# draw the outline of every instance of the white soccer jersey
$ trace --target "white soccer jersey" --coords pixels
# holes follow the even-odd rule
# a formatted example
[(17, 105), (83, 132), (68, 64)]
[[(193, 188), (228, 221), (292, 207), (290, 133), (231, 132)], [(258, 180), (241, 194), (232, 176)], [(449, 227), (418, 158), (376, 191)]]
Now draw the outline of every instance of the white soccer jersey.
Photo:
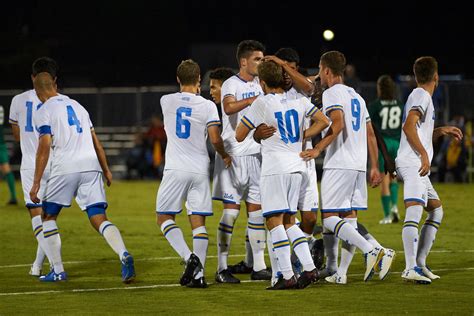
[(242, 79), (237, 75), (234, 75), (224, 82), (221, 89), (222, 122), (223, 126), (222, 131), (222, 136), (226, 151), (233, 156), (245, 156), (260, 153), (260, 145), (253, 140), (253, 132), (242, 142), (240, 143), (235, 140), (235, 130), (240, 120), (248, 110), (249, 106), (238, 113), (227, 115), (224, 110), (223, 101), (227, 96), (233, 96), (238, 101), (263, 94), (258, 77), (255, 77), (253, 81), (246, 81)]
[(210, 162), (206, 144), (207, 132), (208, 127), (221, 125), (215, 103), (195, 94), (182, 92), (165, 95), (160, 99), (164, 121), (165, 130), (167, 135), (167, 146), (165, 156), (165, 169), (170, 169), (208, 175)]
[(91, 171), (102, 171), (94, 148), (91, 132), (93, 128), (89, 115), (85, 108), (76, 101), (72, 99), (62, 96), (56, 96), (49, 99), (37, 109), (36, 115), (33, 118), (33, 123), (38, 132), (40, 137), (45, 134), (52, 134), (52, 153), (50, 157), (51, 167), (51, 177), (58, 175)]
[(262, 168), (261, 175), (264, 176), (278, 174), (285, 174), (306, 171), (306, 165), (303, 159), (299, 156), (302, 150), (303, 129), (305, 117), (311, 117), (318, 111), (317, 107), (311, 103), (308, 99), (302, 98), (295, 100), (287, 100), (285, 94), (268, 94), (256, 99), (249, 110), (241, 120), (244, 125), (252, 129), (263, 123), (277, 128), (277, 132), (273, 136), (261, 141), (262, 145)]
[[(404, 124), (410, 110), (418, 110), (422, 115), (417, 124), (417, 132), (421, 142), (427, 153), (431, 162), (433, 155), (433, 147), (432, 138), (434, 127), (435, 115), (434, 106), (430, 94), (422, 88), (415, 88), (409, 96), (404, 109), (403, 120)], [(397, 167), (421, 167), (421, 162), (419, 154), (412, 148), (407, 139), (406, 135), (403, 131), (401, 135), (400, 146), (397, 154), (396, 163)]]
[(366, 171), (367, 157), (367, 136), (366, 123), (370, 121), (370, 117), (364, 99), (352, 88), (342, 84), (337, 84), (324, 91), (323, 96), (323, 111), (329, 118), (329, 113), (334, 110), (342, 110), (344, 114), (344, 128), (333, 142), (327, 147), (323, 167), (325, 169), (349, 169), (353, 170)]
[[(286, 92), (286, 98), (289, 100), (296, 100), (301, 98), (305, 98), (309, 100), (310, 102), (310, 98), (299, 92), (293, 87), (291, 89)], [(313, 140), (309, 139), (305, 141), (303, 150), (304, 149), (311, 149), (313, 148), (312, 141)], [(304, 129), (308, 129), (310, 127), (311, 123), (311, 118), (307, 117), (306, 117), (304, 121)]]
[[(38, 133), (33, 124), (33, 118), (36, 114), (37, 110), (42, 103), (37, 96), (35, 90), (29, 90), (17, 95), (12, 99), (9, 116), (9, 121), (11, 124), (18, 125), (20, 132), (20, 143), (22, 155), (21, 170), (35, 170), (35, 160), (38, 143)], [(61, 97), (67, 98), (65, 95)]]

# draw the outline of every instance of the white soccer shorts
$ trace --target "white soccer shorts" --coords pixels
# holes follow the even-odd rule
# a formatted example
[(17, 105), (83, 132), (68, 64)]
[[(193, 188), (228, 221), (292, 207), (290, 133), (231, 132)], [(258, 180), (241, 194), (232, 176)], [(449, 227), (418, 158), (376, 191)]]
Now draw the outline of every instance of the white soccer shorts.
[(324, 169), (321, 184), (321, 212), (338, 212), (359, 211), (367, 209), (367, 195), (366, 172), (346, 169)]
[(306, 186), (309, 182), (305, 173), (293, 173), (289, 174), (281, 174), (265, 176), (261, 176), (261, 191), (263, 216), (266, 217), (273, 214), (286, 213), (295, 214), (297, 211), (298, 202), (302, 191), (302, 185), (306, 184)]
[(156, 204), (156, 212), (159, 214), (167, 214), (172, 215), (179, 214), (182, 210), (182, 202), (186, 201), (185, 205), (188, 215), (199, 215), (208, 216), (213, 215), (212, 206), (212, 201), (210, 193), (210, 186), (209, 179), (207, 175), (193, 173), (177, 170), (168, 170), (164, 171), (164, 175), (158, 190)]
[(317, 177), (315, 165), (315, 159), (306, 162), (307, 170), (307, 174), (308, 184), (306, 184), (305, 180), (306, 176), (302, 181), (300, 197), (298, 204), (298, 210), (303, 211), (310, 211), (317, 212), (319, 205), (319, 195), (317, 183)]
[[(26, 207), (31, 208), (42, 207), (41, 201), (38, 205), (30, 200), (30, 193), (33, 183), (35, 169), (29, 169), (27, 170), (20, 170), (21, 181), (24, 197)], [(47, 181), (49, 177), (49, 170), (45, 170), (42, 178), (40, 184), (40, 189), (38, 193), (38, 197), (42, 200), (44, 196), (47, 185)]]
[(428, 176), (420, 177), (417, 167), (404, 167), (400, 168), (397, 168), (397, 172), (398, 176), (404, 183), (404, 202), (414, 201), (418, 202), (426, 206), (429, 200), (439, 200), (439, 197), (430, 180)]

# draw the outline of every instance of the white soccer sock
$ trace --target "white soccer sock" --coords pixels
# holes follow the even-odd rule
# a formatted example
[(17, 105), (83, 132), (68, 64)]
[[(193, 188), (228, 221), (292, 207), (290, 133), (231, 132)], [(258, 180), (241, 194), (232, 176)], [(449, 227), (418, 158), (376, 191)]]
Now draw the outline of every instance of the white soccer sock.
[(271, 264), (272, 272), (272, 276), (275, 277), (279, 273), (277, 272), (281, 272), (278, 262), (278, 259), (275, 253), (273, 248), (273, 244), (271, 235), (270, 231), (267, 230), (267, 237), (266, 239), (268, 252)]
[[(339, 266), (337, 271), (338, 275), (342, 276), (343, 275), (347, 275), (347, 272), (354, 255), (356, 247), (352, 245), (345, 241), (342, 242), (341, 253), (341, 257)], [(345, 218), (344, 220), (351, 225), (357, 230), (357, 218)]]
[(31, 218), (33, 231), (38, 243), (36, 256), (35, 260), (33, 264), (36, 267), (42, 268), (44, 260), (46, 256), (46, 254), (44, 250), (47, 245), (47, 243), (44, 238), (43, 231), (43, 225), (41, 217), (41, 215), (36, 215), (38, 216), (34, 216), (32, 219)]
[(99, 228), (99, 232), (104, 238), (109, 245), (118, 256), (122, 260), (124, 253), (128, 251), (125, 246), (120, 232), (116, 226), (109, 221), (105, 221), (100, 224)]
[(64, 272), (64, 269), (61, 256), (61, 240), (57, 224), (55, 220), (49, 220), (43, 222), (43, 232), (45, 240), (47, 244), (47, 248), (49, 249), (50, 255), (49, 259), (52, 264), (55, 273), (59, 273)]
[(422, 227), (418, 246), (417, 257), (417, 266), (426, 266), (426, 259), (434, 243), (436, 235), (442, 220), (443, 216), (443, 209), (440, 205), (440, 207), (428, 213), (427, 219)]
[(369, 233), (367, 233), (367, 234), (363, 236), (367, 241), (368, 241), (375, 247), (383, 248), (379, 242)]
[(250, 243), (248, 231), (248, 227), (246, 227), (245, 234), (245, 241), (246, 239), (245, 247), (246, 253), (244, 261), (247, 266), (249, 267), (253, 267), (253, 257), (252, 248)]
[(208, 240), (208, 236), (207, 231), (205, 226), (200, 226), (192, 231), (193, 237), (193, 251), (197, 256), (199, 259), (201, 263), (203, 268), (195, 277), (195, 279), (198, 279), (204, 275), (204, 270), (206, 259), (209, 241)]
[(168, 241), (172, 247), (178, 254), (183, 260), (187, 261), (191, 255), (191, 251), (186, 243), (182, 232), (178, 225), (174, 221), (170, 219), (163, 222), (161, 226), (161, 230)]
[(220, 272), (223, 270), (227, 269), (227, 261), (232, 238), (234, 224), (239, 214), (239, 210), (233, 209), (224, 209), (219, 225), (217, 232), (218, 248), (217, 246), (218, 254), (218, 271)]
[(339, 238), (336, 237), (334, 233), (324, 226), (323, 227), (323, 240), (326, 258), (326, 266), (329, 271), (333, 271), (333, 272), (337, 271), (338, 267), (337, 261), (338, 257), (338, 248)]
[(248, 231), (249, 241), (252, 248), (253, 262), (253, 270), (258, 272), (259, 271), (266, 269), (265, 258), (264, 259), (265, 241), (266, 235), (265, 230), (264, 219), (262, 210), (257, 210), (259, 211), (249, 212), (248, 223)]
[(416, 265), (416, 258), (418, 243), (419, 236), (418, 231), (418, 225), (422, 215), (423, 209), (422, 205), (416, 205), (406, 208), (406, 214), (402, 231), (402, 237), (405, 255), (406, 265), (406, 269), (413, 269)]
[(353, 226), (347, 223), (347, 222), (336, 216), (331, 216), (324, 219), (324, 226), (335, 233), (336, 236), (342, 240), (347, 242), (355, 246), (361, 250), (365, 254), (369, 252), (374, 248), (368, 241), (363, 238)]
[(278, 264), (281, 270), (283, 277), (287, 280), (291, 279), (294, 275), (292, 268), (291, 261), (291, 255), (290, 244), (286, 233), (283, 225), (279, 225), (275, 227), (270, 231), (272, 241), (272, 245), (278, 261)]
[(315, 266), (313, 261), (311, 255), (308, 245), (307, 239), (301, 230), (296, 224), (286, 230), (287, 235), (292, 245), (294, 253), (296, 254), (303, 267), (303, 271), (311, 271), (315, 269)]
[(311, 249), (313, 243), (317, 240), (316, 239), (312, 234), (305, 233), (307, 232), (302, 231), (303, 235), (307, 238), (308, 244), (308, 245)]

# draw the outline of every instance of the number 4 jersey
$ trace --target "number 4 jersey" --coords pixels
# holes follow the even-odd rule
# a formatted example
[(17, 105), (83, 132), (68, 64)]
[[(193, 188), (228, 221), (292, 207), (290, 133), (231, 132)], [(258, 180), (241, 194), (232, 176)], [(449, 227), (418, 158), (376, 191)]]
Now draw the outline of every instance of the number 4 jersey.
[(323, 110), (325, 115), (329, 117), (331, 111), (339, 110), (343, 112), (344, 128), (333, 142), (327, 147), (323, 167), (325, 169), (346, 169), (362, 171), (366, 171), (367, 157), (367, 136), (366, 123), (370, 121), (370, 117), (364, 100), (354, 89), (342, 84), (337, 84), (324, 91), (323, 96)]
[(89, 115), (85, 108), (76, 101), (67, 97), (58, 95), (50, 98), (46, 102), (39, 106), (33, 118), (33, 124), (39, 136), (40, 137), (49, 133), (52, 137), (52, 152), (50, 156), (51, 168), (51, 177), (58, 175), (91, 171), (101, 171), (99, 163), (94, 147), (91, 132), (93, 128)]
[(167, 136), (167, 144), (165, 160), (165, 169), (171, 169), (207, 175), (209, 174), (209, 158), (206, 140), (208, 127), (221, 125), (216, 105), (212, 102), (192, 93), (179, 92), (172, 94), (164, 95), (160, 101), (163, 115), (164, 125)]

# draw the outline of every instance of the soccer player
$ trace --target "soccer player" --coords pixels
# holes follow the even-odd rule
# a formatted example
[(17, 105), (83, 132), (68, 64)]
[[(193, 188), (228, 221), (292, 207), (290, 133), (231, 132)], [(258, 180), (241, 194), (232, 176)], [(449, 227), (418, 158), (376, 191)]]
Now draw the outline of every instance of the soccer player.
[[(209, 178), (209, 159), (206, 142), (207, 133), (216, 151), (222, 158), (225, 168), (229, 167), (231, 163), (231, 158), (225, 151), (219, 128), (221, 124), (215, 104), (198, 95), (200, 91), (200, 69), (198, 64), (191, 60), (185, 60), (177, 67), (177, 79), (180, 86), (180, 92), (163, 96), (160, 101), (164, 119), (164, 124), (168, 139), (164, 176), (158, 190), (156, 203), (157, 221), (165, 237), (173, 248), (185, 262), (185, 269), (179, 283), (184, 286), (199, 288), (207, 287), (204, 275), (204, 269), (208, 245), (208, 236), (205, 224), (205, 217), (213, 214)], [(175, 223), (175, 218), (182, 210), (182, 200), (186, 201), (187, 214), (191, 225), (193, 236), (193, 253), (189, 248), (184, 239), (182, 231)]]
[(222, 68), (217, 68), (212, 71), (211, 72), (209, 76), (210, 80), (210, 94), (216, 105), (220, 105), (221, 103), (221, 91), (223, 82), (230, 78), (231, 77), (235, 74), (233, 70), (229, 68), (221, 67)]
[[(434, 92), (438, 85), (438, 64), (435, 58), (428, 56), (417, 58), (413, 67), (417, 86), (409, 96), (404, 110), (401, 140), (396, 160), (397, 173), (404, 182), (404, 199), (406, 211), (402, 235), (405, 254), (406, 268), (401, 275), (403, 279), (417, 283), (427, 284), (440, 277), (434, 274), (427, 266), (426, 259), (435, 240), (436, 234), (443, 217), (443, 208), (439, 198), (429, 179), (431, 161), (433, 156), (433, 141), (441, 136), (448, 135), (460, 141), (463, 136), (461, 130), (455, 127), (447, 126), (434, 128), (435, 114), (432, 98)], [(420, 235), (418, 232), (418, 226), (422, 216), (424, 207), (428, 214)]]
[[(323, 110), (330, 119), (332, 123), (322, 139), (314, 148), (300, 153), (304, 159), (313, 159), (319, 156), (322, 151), (326, 149), (321, 186), (321, 209), (324, 227), (342, 240), (341, 260), (336, 273), (326, 278), (328, 282), (340, 284), (347, 283), (347, 271), (353, 257), (356, 247), (362, 250), (366, 259), (366, 270), (364, 276), (364, 281), (368, 281), (372, 276), (375, 268), (380, 262), (382, 270), (388, 273), (394, 254), (384, 256), (384, 248), (374, 246), (357, 232), (357, 212), (367, 209), (366, 169), (367, 157), (367, 147), (369, 148), (371, 164), (370, 175), (370, 181), (372, 185), (377, 185), (381, 181), (378, 166), (378, 152), (377, 145), (364, 99), (351, 88), (343, 84), (343, 74), (346, 63), (345, 55), (337, 51), (331, 51), (323, 54), (320, 59), (319, 68), (319, 74), (322, 86), (327, 88), (323, 94)], [(332, 246), (325, 249), (332, 252)], [(337, 238), (334, 246), (337, 250)], [(328, 252), (328, 259), (332, 254)]]
[[(394, 82), (390, 76), (386, 75), (381, 75), (377, 81), (377, 92), (378, 98), (370, 104), (368, 108), (373, 125), (380, 131), (387, 148), (388, 153), (393, 161), (395, 160), (400, 141), (402, 119), (403, 105), (396, 97), (396, 87)], [(383, 224), (388, 224), (399, 221), (399, 216), (397, 204), (398, 198), (398, 184), (396, 178), (392, 179), (390, 174), (386, 173), (381, 184), (381, 200), (384, 214), (384, 218), (378, 223)], [(379, 167), (381, 172), (385, 172), (383, 156), (379, 152)]]
[(40, 189), (44, 171), (47, 166), (51, 150), (51, 172), (48, 180), (43, 198), (43, 230), (45, 239), (50, 252), (49, 258), (52, 264), (53, 268), (47, 275), (39, 277), (41, 282), (55, 282), (67, 280), (67, 275), (64, 269), (61, 257), (61, 241), (56, 220), (63, 207), (70, 207), (71, 200), (75, 197), (81, 209), (86, 212), (92, 225), (105, 239), (109, 245), (119, 257), (122, 265), (122, 281), (129, 284), (135, 277), (133, 257), (127, 251), (118, 228), (107, 219), (106, 212), (107, 204), (102, 176), (105, 176), (108, 187), (112, 182), (112, 174), (109, 169), (104, 151), (94, 131), (88, 112), (76, 101), (57, 94), (55, 81), (48, 72), (41, 72), (34, 77), (34, 86), (37, 96), (43, 103), (36, 112), (33, 118), (33, 125), (38, 130), (39, 140), (36, 156), (34, 178), (30, 193), (30, 200), (36, 204), (41, 203), (38, 194)]
[[(40, 276), (44, 260), (47, 253), (49, 254), (43, 232), (43, 228), (41, 216), (42, 212), (42, 204), (37, 204), (31, 201), (29, 194), (33, 183), (35, 164), (35, 157), (38, 144), (38, 132), (33, 125), (33, 119), (42, 102), (39, 99), (34, 89), (32, 89), (15, 96), (12, 100), (10, 109), (9, 120), (15, 140), (20, 142), (22, 157), (20, 172), (25, 204), (30, 213), (34, 234), (38, 242), (36, 257), (30, 269), (30, 275), (35, 276)], [(53, 59), (46, 57), (41, 57), (33, 62), (31, 78), (34, 82), (36, 75), (43, 72), (48, 73), (56, 83), (58, 67), (57, 64)], [(44, 196), (44, 192), (49, 175), (49, 162), (41, 180), (41, 189), (38, 195), (40, 199)]]
[[(226, 80), (222, 86), (222, 117), (223, 125), (222, 136), (226, 150), (232, 157), (232, 164), (229, 169), (224, 168), (223, 159), (216, 159), (214, 173), (213, 199), (222, 201), (224, 208), (217, 233), (218, 243), (218, 268), (216, 274), (216, 281), (222, 283), (238, 283), (238, 279), (234, 277), (228, 269), (227, 260), (233, 232), (234, 224), (239, 214), (241, 201), (245, 201), (248, 214), (248, 238), (252, 255), (247, 252), (246, 261), (238, 264), (234, 272), (243, 272), (252, 267), (251, 280), (267, 280), (271, 279), (271, 274), (266, 268), (264, 256), (266, 233), (260, 202), (260, 193), (259, 186), (261, 163), (260, 145), (249, 135), (243, 142), (239, 143), (235, 140), (235, 129), (240, 119), (246, 112), (252, 103), (262, 92), (259, 82), (257, 68), (263, 59), (265, 47), (259, 42), (254, 40), (245, 40), (238, 44), (236, 57), (239, 65), (239, 73)], [(249, 258), (253, 258), (253, 263), (249, 262)]]
[(3, 128), (4, 130), (4, 115), (5, 115), (3, 106), (0, 105), (0, 172), (2, 177), (6, 180), (10, 193), (10, 199), (6, 205), (14, 205), (18, 204), (16, 197), (15, 182), (14, 175), (9, 164), (9, 160), (8, 153), (5, 142)]
[[(282, 274), (276, 283), (267, 289), (275, 290), (288, 289), (297, 287), (302, 288), (317, 280), (318, 274), (309, 250), (307, 238), (295, 223), (295, 215), (297, 211), (298, 204), (306, 198), (307, 188), (310, 184), (306, 164), (299, 155), (303, 146), (304, 132), (304, 120), (305, 116), (317, 121), (311, 128), (317, 130), (313, 133), (320, 132), (328, 126), (328, 120), (307, 98), (287, 99), (284, 89), (284, 79), (282, 67), (271, 61), (264, 61), (258, 68), (261, 86), (266, 96), (256, 99), (250, 109), (242, 118), (240, 123), (236, 130), (236, 140), (242, 142), (255, 127), (263, 123), (278, 127), (276, 132), (273, 136), (262, 141), (262, 154), (263, 158), (260, 184), (263, 214), (266, 219), (266, 224), (270, 232), (273, 249), (278, 260), (278, 264)], [(291, 261), (290, 242), (303, 267), (303, 271), (297, 281), (292, 268)]]

